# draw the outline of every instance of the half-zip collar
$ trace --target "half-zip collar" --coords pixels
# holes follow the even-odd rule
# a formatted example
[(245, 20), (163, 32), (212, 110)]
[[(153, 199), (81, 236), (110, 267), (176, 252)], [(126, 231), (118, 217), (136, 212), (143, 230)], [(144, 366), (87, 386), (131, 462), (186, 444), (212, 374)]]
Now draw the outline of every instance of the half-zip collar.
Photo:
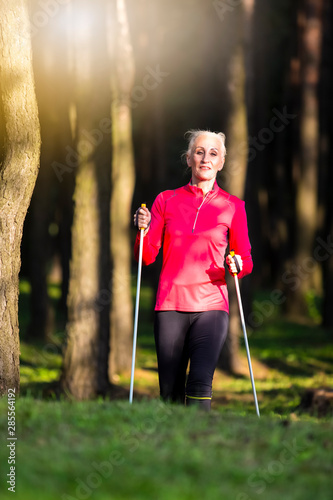
[(194, 224), (192, 230), (192, 235), (194, 232), (197, 220), (199, 213), (200, 210), (206, 198), (206, 196), (205, 196), (202, 201), (200, 205), (196, 210), (196, 216), (194, 222)]
[[(190, 181), (185, 187), (186, 190), (193, 194), (197, 197), (203, 197), (203, 193), (202, 189), (192, 185)], [(213, 189), (206, 194), (217, 194), (219, 187), (216, 181), (216, 179), (213, 186)]]
[(210, 198), (214, 193), (217, 194), (219, 187), (215, 179), (215, 181), (213, 187), (213, 189), (208, 192), (204, 196), (202, 189), (192, 185), (191, 182), (186, 186), (192, 194), (193, 193), (197, 198), (199, 197), (203, 197), (202, 201), (199, 206), (196, 210), (196, 214), (194, 222), (192, 229), (192, 233), (193, 235), (195, 229), (199, 213), (200, 210), (204, 203), (206, 199)]

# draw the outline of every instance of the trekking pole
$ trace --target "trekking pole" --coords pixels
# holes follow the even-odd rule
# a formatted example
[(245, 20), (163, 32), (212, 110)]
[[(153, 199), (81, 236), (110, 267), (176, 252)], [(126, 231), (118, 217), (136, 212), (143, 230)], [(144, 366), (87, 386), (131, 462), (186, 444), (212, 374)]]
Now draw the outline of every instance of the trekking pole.
[(235, 252), (232, 250), (230, 254), (234, 261), (237, 269), (237, 273), (234, 273), (234, 277), (238, 302), (241, 321), (244, 337), (247, 354), (248, 364), (249, 368), (252, 387), (255, 404), (257, 416), (260, 418), (260, 414), (254, 380), (250, 355), (249, 345), (248, 342), (244, 317), (241, 297), (240, 292), (239, 283), (237, 274), (240, 272), (240, 268), (236, 258), (235, 257)]
[[(134, 324), (133, 341), (132, 360), (131, 377), (129, 399), (129, 403), (132, 404), (133, 400), (134, 377), (135, 367), (136, 350), (137, 338), (138, 320), (139, 308), (140, 290), (141, 282), (142, 258), (143, 248), (143, 243), (144, 235), (143, 237), (144, 228), (140, 228), (140, 238), (139, 253), (138, 268), (137, 283), (136, 298), (135, 309)], [(142, 209), (146, 207), (145, 204), (141, 204)]]

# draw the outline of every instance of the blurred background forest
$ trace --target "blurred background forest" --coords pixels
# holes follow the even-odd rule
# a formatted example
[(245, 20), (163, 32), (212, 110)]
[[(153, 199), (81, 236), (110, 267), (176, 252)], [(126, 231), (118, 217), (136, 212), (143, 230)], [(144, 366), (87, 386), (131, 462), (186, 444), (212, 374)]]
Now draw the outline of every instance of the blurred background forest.
[[(332, 168), (333, 112), (333, 4), (328, 0), (171, 0), (167, 2), (160, 0), (35, 0), (28, 2), (34, 77), (41, 133), (40, 169), (24, 226), (22, 244), (21, 293), (29, 291), (29, 306), (20, 332), (25, 342), (53, 341), (56, 331), (61, 343), (65, 341), (62, 386), (77, 398), (89, 398), (106, 391), (109, 384), (130, 367), (133, 318), (131, 287), (137, 273), (132, 251), (136, 230), (131, 224), (134, 211), (143, 201), (149, 208), (159, 192), (185, 184), (190, 179), (180, 155), (186, 148), (184, 133), (189, 129), (208, 129), (226, 133), (227, 160), (218, 182), (223, 189), (245, 200), (255, 270), (242, 284), (249, 332), (255, 331), (278, 310), (298, 323), (332, 329), (333, 323), (333, 172)], [(220, 366), (237, 374), (239, 325), (237, 303), (231, 288), (231, 319), (229, 340), (223, 352)], [(156, 289), (159, 263), (144, 271), (144, 282), (149, 288)], [(0, 142), (3, 150), (5, 116), (1, 126)], [(50, 295), (50, 283), (58, 286), (55, 297)], [(259, 292), (265, 298), (259, 302), (255, 300)], [(150, 309), (155, 304), (151, 294)]]

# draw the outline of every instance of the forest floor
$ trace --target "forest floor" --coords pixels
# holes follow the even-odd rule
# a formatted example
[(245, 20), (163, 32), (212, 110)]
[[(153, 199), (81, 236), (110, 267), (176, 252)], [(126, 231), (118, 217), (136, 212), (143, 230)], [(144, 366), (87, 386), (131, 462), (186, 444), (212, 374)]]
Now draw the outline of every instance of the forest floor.
[[(213, 409), (209, 414), (190, 408), (163, 404), (158, 398), (158, 383), (150, 312), (151, 290), (144, 286), (142, 293), (134, 400), (132, 407), (127, 402), (130, 373), (123, 374), (114, 380), (113, 394), (118, 400), (101, 399), (89, 402), (75, 402), (58, 395), (57, 384), (61, 369), (61, 348), (64, 332), (56, 332), (45, 342), (28, 343), (24, 338), (27, 316), (28, 286), (21, 283), (20, 322), (23, 335), (21, 347), (21, 393), (16, 402), (16, 498), (27, 500), (119, 499), (189, 500), (199, 499), (251, 500), (257, 498), (293, 500), (325, 500), (331, 498), (331, 481), (333, 461), (333, 427), (332, 410), (320, 406), (308, 408), (301, 401), (307, 390), (333, 386), (333, 345), (331, 333), (313, 324), (288, 322), (277, 312), (250, 334), (249, 340), (261, 416), (260, 421), (255, 414), (251, 385), (248, 375), (245, 349), (241, 348), (241, 373), (236, 377), (217, 370), (213, 385)], [(5, 445), (0, 448), (1, 498), (10, 498), (4, 479), (9, 472), (8, 458), (9, 450)], [(0, 400), (0, 430), (2, 437), (7, 435), (7, 397)], [(49, 288), (55, 302), (59, 294), (57, 287)]]

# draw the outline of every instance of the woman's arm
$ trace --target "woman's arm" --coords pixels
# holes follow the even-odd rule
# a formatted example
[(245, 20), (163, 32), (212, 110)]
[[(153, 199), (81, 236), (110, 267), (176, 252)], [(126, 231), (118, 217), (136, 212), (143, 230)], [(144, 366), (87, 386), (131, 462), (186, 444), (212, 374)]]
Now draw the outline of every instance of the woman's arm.
[(234, 214), (229, 231), (229, 244), (230, 250), (234, 250), (235, 254), (240, 255), (242, 259), (243, 266), (241, 271), (238, 275), (239, 279), (251, 273), (253, 268), (253, 263), (251, 255), (251, 247), (248, 234), (247, 218), (245, 210), (245, 203), (240, 199), (235, 208)]
[[(151, 211), (151, 219), (150, 224), (146, 230), (143, 242), (143, 264), (148, 265), (154, 262), (161, 246), (162, 246), (164, 230), (164, 208), (163, 193), (160, 193), (154, 201)], [(134, 250), (135, 259), (138, 261), (140, 237), (140, 231), (139, 231), (136, 238)]]

